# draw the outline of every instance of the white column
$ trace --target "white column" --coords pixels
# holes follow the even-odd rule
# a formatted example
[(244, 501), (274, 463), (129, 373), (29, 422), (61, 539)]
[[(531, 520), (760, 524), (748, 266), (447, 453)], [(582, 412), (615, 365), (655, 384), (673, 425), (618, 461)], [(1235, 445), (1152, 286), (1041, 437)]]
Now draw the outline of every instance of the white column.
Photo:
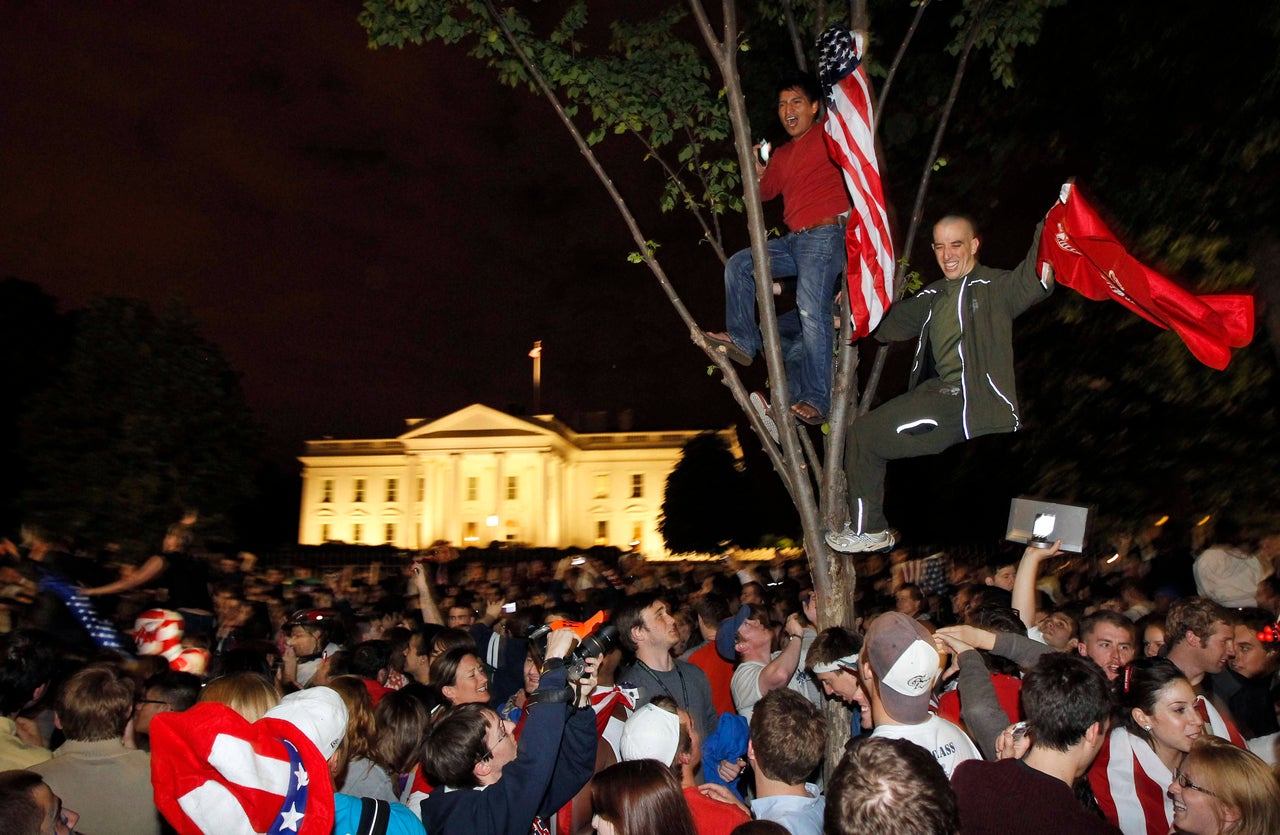
[(496, 450), (493, 454), (495, 462), (495, 480), (493, 508), (498, 521), (498, 527), (494, 530), (492, 539), (505, 540), (505, 526), (506, 520), (503, 512), (505, 496), (505, 462), (506, 452)]
[(461, 474), (462, 454), (453, 451), (449, 454), (450, 480), (450, 486), (445, 497), (447, 505), (443, 537), (456, 545), (461, 545), (463, 533), (461, 526), (459, 508), (462, 494), (461, 489), (462, 478)]
[[(301, 498), (299, 513), (298, 544), (312, 544), (313, 540), (308, 533), (308, 519), (313, 502), (311, 496), (310, 475), (308, 466), (303, 464)], [(318, 542), (318, 533), (314, 541)]]
[(563, 547), (569, 544), (565, 541), (564, 518), (565, 489), (564, 482), (564, 462), (562, 458), (553, 454), (549, 462), (549, 474), (546, 507), (546, 516), (548, 524), (548, 544), (554, 547)]
[(543, 449), (538, 451), (534, 469), (535, 477), (531, 478), (531, 487), (529, 507), (532, 512), (528, 515), (532, 524), (531, 541), (537, 546), (550, 546), (556, 544), (548, 537), (548, 489), (547, 491), (549, 449)]
[(442, 481), (442, 462), (439, 456), (433, 455), (426, 458), (423, 503), (423, 521), (424, 533), (422, 539), (425, 544), (429, 544), (437, 540), (446, 538), (443, 533), (444, 491)]

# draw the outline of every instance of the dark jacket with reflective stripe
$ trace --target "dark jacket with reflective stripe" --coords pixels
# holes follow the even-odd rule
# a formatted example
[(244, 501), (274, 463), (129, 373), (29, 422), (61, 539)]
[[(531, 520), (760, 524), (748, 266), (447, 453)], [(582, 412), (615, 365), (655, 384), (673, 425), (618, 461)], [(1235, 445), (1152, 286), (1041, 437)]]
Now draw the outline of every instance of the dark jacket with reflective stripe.
[(1014, 270), (1000, 270), (978, 264), (970, 274), (958, 280), (963, 283), (954, 305), (941, 305), (936, 281), (910, 298), (893, 305), (873, 336), (881, 343), (918, 339), (908, 390), (935, 376), (929, 338), (929, 324), (934, 316), (958, 316), (961, 328), (960, 351), (962, 367), (961, 391), (964, 399), (963, 428), (966, 438), (1015, 431), (1020, 427), (1014, 375), (1011, 322), (1026, 309), (1050, 295), (1054, 286), (1051, 280), (1046, 287), (1041, 281), (1036, 258), (1043, 222), (1037, 226), (1028, 256)]

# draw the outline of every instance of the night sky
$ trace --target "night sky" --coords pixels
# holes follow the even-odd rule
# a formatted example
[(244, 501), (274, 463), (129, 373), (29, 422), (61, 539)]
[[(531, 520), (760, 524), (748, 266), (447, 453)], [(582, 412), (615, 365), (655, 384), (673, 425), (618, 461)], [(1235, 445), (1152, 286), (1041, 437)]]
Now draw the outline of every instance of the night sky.
[[(279, 461), (300, 453), (305, 438), (386, 437), (402, 431), (404, 418), (440, 416), (477, 401), (501, 408), (532, 407), (530, 346), (544, 341), (542, 408), (573, 422), (583, 411), (634, 409), (636, 428), (699, 428), (744, 422), (645, 267), (625, 262), (633, 245), (618, 214), (543, 99), (505, 87), (461, 49), (436, 45), (370, 51), (355, 3), (274, 1), (265, 3), (4, 3), (0, 16), (0, 274), (35, 282), (70, 310), (106, 293), (185, 303), (243, 375), (245, 391)], [(723, 327), (722, 267), (686, 221), (658, 214), (659, 171), (635, 162), (641, 152), (622, 139), (602, 151), (607, 165), (625, 161), (631, 173), (617, 178), (688, 306), (707, 329)], [(1036, 212), (1048, 207), (1063, 173), (1019, 169), (996, 172), (978, 212), (1017, 202), (1020, 224), (1001, 224), (984, 242), (985, 261), (1009, 267), (1025, 249)], [(1116, 132), (1089, 119), (1071, 150), (1042, 149), (1086, 175), (1088, 161), (1126, 143), (1166, 148), (1157, 121), (1147, 137)], [(1077, 35), (1054, 46), (1041, 44), (1042, 77), (1067, 80), (1074, 61), (1092, 48)], [(1076, 28), (1112, 48), (1097, 21), (1109, 7), (1094, 2), (1076, 16)], [(1153, 113), (1190, 111), (1193, 101), (1152, 91)], [(1091, 91), (1059, 99), (1064, 109), (1096, 96)], [(1075, 8), (1049, 10), (1053, 31)], [(901, 372), (885, 375), (890, 394), (902, 389)], [(745, 231), (738, 227), (727, 245), (745, 246)], [(889, 195), (904, 213), (910, 194)], [(1208, 43), (1206, 53), (1224, 55), (1227, 45)], [(1244, 99), (1245, 90), (1230, 87), (1221, 95)], [(979, 100), (999, 113), (1000, 96)], [(1174, 49), (1160, 61), (1190, 60)], [(929, 261), (920, 268), (928, 280), (937, 275)], [(894, 161), (915, 170), (917, 159)]]
[[(623, 224), (547, 106), (526, 92), (505, 89), (461, 51), (439, 46), (370, 51), (352, 3), (259, 2), (228, 4), (5, 4), (0, 10), (0, 273), (35, 282), (69, 309), (108, 293), (185, 303), (242, 374), (247, 395), (277, 454), (298, 454), (304, 438), (381, 437), (401, 432), (404, 418), (439, 416), (478, 400), (499, 408), (532, 406), (530, 346), (543, 340), (542, 409), (571, 419), (582, 411), (633, 408), (637, 427), (674, 428), (726, 425), (736, 413), (645, 268), (625, 262), (632, 247)], [(688, 235), (656, 212), (657, 180), (626, 186), (652, 236), (690, 270), (677, 279), (696, 313), (718, 327), (722, 301), (720, 266), (712, 254), (678, 240)]]

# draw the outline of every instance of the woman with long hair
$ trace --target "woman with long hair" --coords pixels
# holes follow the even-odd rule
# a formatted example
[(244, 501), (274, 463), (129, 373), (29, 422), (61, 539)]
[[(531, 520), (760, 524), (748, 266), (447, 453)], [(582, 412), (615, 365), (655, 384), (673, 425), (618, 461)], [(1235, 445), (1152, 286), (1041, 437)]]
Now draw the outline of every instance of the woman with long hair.
[(417, 808), (417, 803), (409, 800), (416, 790), (424, 797), (430, 789), (421, 776), (421, 744), (429, 729), (429, 714), (425, 704), (409, 693), (393, 691), (382, 698), (374, 711), (377, 733), (373, 759), (380, 763), (392, 778), (395, 792), (401, 801), (412, 808)]
[(1119, 711), (1107, 740), (1089, 772), (1089, 780), (1104, 816), (1128, 835), (1167, 835), (1174, 812), (1173, 802), (1166, 792), (1183, 758), (1201, 735), (1212, 733), (1197, 711), (1197, 696), (1184, 674), (1171, 662), (1163, 658), (1140, 658), (1123, 668), (1115, 683), (1115, 699)]
[(1173, 823), (1176, 832), (1185, 835), (1272, 835), (1280, 831), (1280, 786), (1274, 774), (1261, 759), (1249, 751), (1217, 738), (1207, 736), (1197, 739), (1178, 769), (1168, 789), (1173, 805)]
[(341, 793), (359, 797), (369, 797), (390, 802), (398, 801), (391, 776), (378, 760), (377, 727), (371, 699), (363, 679), (356, 676), (344, 675), (333, 678), (327, 685), (338, 693), (347, 708), (348, 720), (345, 737), (330, 760), (330, 770), (337, 790)]
[(592, 797), (594, 813), (592, 823), (597, 835), (697, 835), (691, 815), (679, 782), (671, 768), (654, 760), (641, 759), (618, 763), (598, 773), (593, 780)]

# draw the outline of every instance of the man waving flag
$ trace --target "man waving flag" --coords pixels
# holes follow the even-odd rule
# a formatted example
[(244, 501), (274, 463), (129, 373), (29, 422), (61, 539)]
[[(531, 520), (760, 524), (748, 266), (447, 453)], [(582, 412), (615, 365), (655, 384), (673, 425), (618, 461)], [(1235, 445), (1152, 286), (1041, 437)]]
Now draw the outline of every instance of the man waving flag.
[(863, 37), (835, 25), (820, 36), (820, 76), (826, 92), (828, 116), (825, 126), (828, 153), (842, 171), (852, 204), (852, 213), (846, 228), (847, 274), (854, 340), (867, 335), (877, 326), (893, 300), (895, 261), (874, 145), (874, 124), (869, 81), (862, 65)]
[(1251, 296), (1240, 294), (1196, 295), (1132, 257), (1073, 184), (1064, 184), (1060, 199), (1047, 214), (1039, 247), (1039, 258), (1052, 264), (1057, 281), (1092, 300), (1113, 299), (1154, 324), (1176, 332), (1199, 362), (1222, 371), (1231, 359), (1231, 349), (1246, 346), (1254, 333), (1254, 304)]

